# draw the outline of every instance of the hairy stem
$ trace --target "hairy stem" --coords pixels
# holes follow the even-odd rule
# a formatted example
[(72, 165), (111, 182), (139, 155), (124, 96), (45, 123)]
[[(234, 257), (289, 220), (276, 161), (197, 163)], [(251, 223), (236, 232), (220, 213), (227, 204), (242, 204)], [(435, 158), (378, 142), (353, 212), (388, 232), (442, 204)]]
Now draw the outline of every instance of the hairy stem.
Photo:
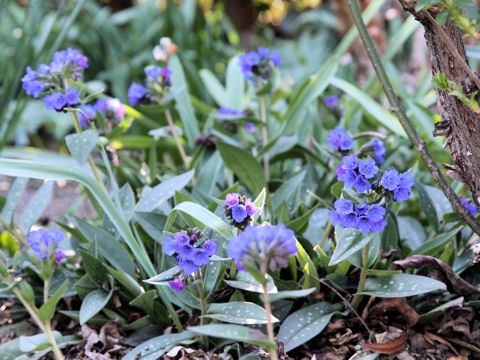
[(165, 113), (170, 130), (174, 138), (179, 152), (182, 158), (182, 160), (186, 169), (190, 168), (189, 167), (189, 161), (185, 151), (182, 144), (181, 145), (180, 139), (175, 129), (175, 126), (170, 112), (168, 108), (166, 110), (165, 108)]
[[(201, 270), (199, 270), (198, 274), (199, 280), (198, 278), (199, 282), (198, 281), (197, 286), (201, 303), (201, 310), (200, 325), (205, 325), (205, 318), (203, 317), (207, 312), (207, 302), (205, 296), (204, 288), (203, 285), (203, 281), (201, 273)], [(206, 348), (208, 349), (208, 338), (206, 335), (202, 335), (202, 339)]]
[[(367, 274), (368, 267), (369, 253), (369, 249), (370, 245), (368, 242), (364, 249), (362, 259), (362, 266), (360, 276), (359, 284), (357, 289), (357, 293), (363, 292), (364, 291)], [(352, 303), (352, 307), (356, 309), (357, 309), (361, 302), (363, 298), (363, 295), (359, 295), (354, 298), (354, 299)]]
[[(275, 340), (272, 321), (271, 318), (271, 310), (268, 292), (267, 285), (266, 281), (264, 284), (262, 284), (264, 295), (264, 302), (267, 318), (267, 328), (269, 340), (274, 344), (275, 344)], [(278, 356), (276, 350), (272, 349), (269, 350), (271, 360), (278, 360)]]
[[(267, 116), (266, 113), (266, 104), (265, 97), (262, 95), (260, 98), (260, 105), (262, 125), (262, 146), (266, 146), (268, 142)], [(264, 156), (264, 168), (265, 178), (267, 182), (269, 179), (270, 172), (269, 167), (269, 157), (267, 151)], [(263, 83), (262, 79), (260, 77), (258, 81), (259, 89), (260, 89)]]
[(319, 244), (320, 249), (324, 250), (323, 249), (324, 245), (330, 233), (333, 226), (332, 225), (331, 220), (329, 220), (323, 235)]
[(356, 26), (366, 49), (368, 55), (386, 96), (394, 111), (398, 119), (432, 176), (434, 180), (444, 193), (449, 200), (455, 210), (459, 215), (472, 229), (476, 233), (480, 235), (480, 224), (468, 211), (463, 205), (459, 198), (442, 173), (438, 165), (429, 152), (424, 141), (420, 137), (417, 132), (402, 106), (401, 101), (395, 92), (387, 75), (376, 46), (371, 38), (363, 21), (359, 7), (356, 0), (347, 0), (351, 12)]
[[(56, 360), (63, 360), (64, 358), (62, 353), (60, 349), (52, 332), (51, 327), (50, 319), (49, 319), (45, 321), (45, 333), (47, 337), (52, 346), (53, 352)], [(49, 290), (50, 280), (45, 280), (44, 283), (44, 302), (45, 304), (48, 300), (49, 296)]]

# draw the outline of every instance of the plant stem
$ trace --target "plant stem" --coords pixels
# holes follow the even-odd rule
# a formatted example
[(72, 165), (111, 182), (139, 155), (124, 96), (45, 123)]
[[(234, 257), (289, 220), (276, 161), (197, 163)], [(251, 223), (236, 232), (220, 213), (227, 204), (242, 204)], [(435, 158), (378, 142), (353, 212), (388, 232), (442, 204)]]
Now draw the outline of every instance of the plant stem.
[[(205, 318), (203, 317), (207, 312), (207, 304), (203, 285), (203, 281), (202, 276), (200, 268), (198, 272), (199, 281), (197, 284), (197, 286), (201, 303), (201, 310), (200, 325), (204, 325), (205, 323)], [(202, 335), (202, 339), (204, 343), (206, 348), (208, 349), (208, 337), (204, 335)]]
[(324, 245), (329, 235), (332, 228), (332, 225), (331, 220), (329, 220), (327, 226), (319, 244), (320, 249), (324, 250), (323, 249)]
[(474, 232), (480, 235), (480, 224), (469, 212), (463, 205), (457, 195), (443, 175), (438, 165), (429, 152), (424, 141), (420, 137), (417, 132), (402, 106), (401, 102), (394, 90), (387, 75), (376, 46), (371, 38), (363, 21), (359, 7), (356, 0), (347, 0), (353, 18), (368, 55), (387, 98), (392, 107), (398, 119), (432, 176), (434, 180), (444, 193), (449, 200), (455, 210), (467, 225), (471, 227)]
[(0, 216), (0, 224), (13, 235), (13, 237), (17, 239), (21, 244), (27, 247), (29, 246), (27, 242), (25, 241), (24, 237), (20, 236), (20, 234), (12, 227)]
[[(49, 319), (45, 321), (45, 333), (50, 343), (51, 343), (54, 354), (56, 360), (63, 360), (64, 358), (62, 353), (58, 346), (58, 345), (55, 338), (52, 333), (50, 319)], [(49, 296), (49, 290), (50, 280), (48, 279), (49, 280), (44, 280), (44, 302), (45, 304), (48, 300)]]
[(185, 168), (188, 169), (189, 167), (189, 161), (184, 149), (180, 141), (180, 139), (175, 129), (175, 126), (170, 112), (168, 108), (166, 110), (165, 108), (165, 113), (170, 129), (171, 132), (174, 137), (177, 147), (182, 158)]
[(379, 132), (373, 131), (364, 131), (366, 132), (361, 132), (354, 135), (353, 138), (356, 139), (364, 137), (376, 137), (382, 140), (385, 140), (389, 137)]
[[(367, 274), (368, 267), (369, 253), (369, 248), (370, 244), (368, 242), (364, 249), (362, 259), (362, 266), (360, 276), (359, 284), (357, 289), (357, 293), (363, 292), (365, 285)], [(357, 309), (361, 302), (363, 298), (363, 295), (359, 295), (354, 298), (354, 299), (352, 303), (352, 307), (356, 309)]]
[[(266, 105), (265, 98), (262, 94), (262, 96), (260, 96), (260, 101), (261, 119), (263, 124), (262, 127), (262, 146), (266, 146), (268, 142), (268, 133), (267, 124)], [(267, 151), (264, 156), (264, 169), (265, 177), (266, 181), (268, 181), (270, 172), (269, 167), (269, 157)], [(258, 79), (258, 83), (259, 89), (260, 89), (263, 83), (263, 82), (261, 78)]]
[(12, 291), (17, 297), (30, 315), (37, 325), (42, 331), (46, 333), (44, 324), (42, 320), (38, 317), (37, 313), (36, 308), (27, 301), (26, 300), (21, 293), (21, 292), (17, 287), (13, 287)]
[[(262, 285), (264, 294), (264, 304), (266, 312), (267, 318), (267, 328), (269, 340), (274, 344), (275, 344), (275, 340), (272, 321), (271, 320), (271, 310), (268, 292), (267, 287), (267, 283), (263, 283)], [(276, 350), (272, 349), (269, 349), (270, 357), (271, 360), (278, 360), (278, 356)]]

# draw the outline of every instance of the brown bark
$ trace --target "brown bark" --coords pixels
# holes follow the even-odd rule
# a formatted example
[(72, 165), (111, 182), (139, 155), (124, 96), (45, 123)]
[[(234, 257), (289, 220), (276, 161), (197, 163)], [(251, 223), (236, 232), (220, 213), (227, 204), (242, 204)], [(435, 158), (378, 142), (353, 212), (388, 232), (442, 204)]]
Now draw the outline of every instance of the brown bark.
[[(464, 104), (456, 97), (448, 95), (448, 91), (441, 91), (437, 89), (437, 105), (442, 121), (436, 124), (434, 135), (439, 136), (445, 136), (455, 166), (449, 166), (447, 174), (465, 183), (472, 193), (475, 201), (479, 206), (480, 188), (480, 115)], [(447, 47), (438, 30), (432, 23), (425, 10), (415, 12), (415, 2), (399, 0), (406, 11), (410, 12), (424, 26), (426, 43), (431, 55), (432, 73), (442, 72), (446, 75), (447, 79), (454, 82), (463, 89), (464, 94), (469, 95), (479, 90), (460, 63), (457, 58)], [(468, 64), (462, 35), (463, 31), (449, 21), (442, 27), (451, 42), (457, 50), (459, 56)], [(441, 9), (433, 7), (429, 10), (430, 15), (434, 18)]]

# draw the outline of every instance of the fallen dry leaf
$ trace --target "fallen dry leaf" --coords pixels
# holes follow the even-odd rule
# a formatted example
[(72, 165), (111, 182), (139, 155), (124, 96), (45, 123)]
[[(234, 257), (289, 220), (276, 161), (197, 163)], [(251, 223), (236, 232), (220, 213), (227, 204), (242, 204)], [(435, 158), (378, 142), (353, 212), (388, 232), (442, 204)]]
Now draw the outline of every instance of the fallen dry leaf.
[(84, 350), (87, 357), (92, 360), (112, 360), (121, 358), (131, 349), (124, 345), (124, 338), (120, 335), (116, 322), (107, 322), (100, 330), (99, 334), (93, 329), (86, 324), (82, 325), (81, 332), (83, 339), (84, 337), (85, 346)]
[(426, 331), (424, 335), (425, 340), (429, 343), (433, 345), (435, 345), (434, 341), (436, 341), (443, 344), (447, 346), (457, 355), (458, 355), (458, 351), (452, 346), (452, 344), (443, 338), (437, 335), (430, 332)]
[(433, 278), (445, 283), (449, 291), (455, 293), (462, 295), (470, 295), (480, 293), (480, 289), (473, 286), (456, 274), (449, 265), (440, 260), (430, 256), (420, 255), (414, 255), (402, 260), (394, 261), (392, 265), (392, 269), (418, 269), (426, 266), (431, 270)]
[(368, 314), (367, 318), (372, 316), (379, 315), (383, 314), (389, 311), (394, 311), (399, 313), (405, 318), (407, 328), (411, 327), (417, 323), (419, 316), (417, 312), (413, 308), (409, 306), (404, 298), (390, 298), (384, 300), (372, 307)]
[(387, 343), (377, 344), (364, 344), (363, 347), (368, 350), (382, 354), (393, 354), (400, 351), (404, 349), (407, 343), (408, 333), (405, 332), (405, 334), (393, 341)]

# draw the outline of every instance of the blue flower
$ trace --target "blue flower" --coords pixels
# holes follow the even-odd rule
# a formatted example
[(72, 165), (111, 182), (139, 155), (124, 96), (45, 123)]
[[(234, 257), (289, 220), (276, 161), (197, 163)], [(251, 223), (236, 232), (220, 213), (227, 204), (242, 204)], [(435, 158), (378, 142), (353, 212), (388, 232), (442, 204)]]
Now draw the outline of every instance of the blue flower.
[(165, 237), (163, 240), (164, 245), (162, 250), (163, 250), (164, 253), (169, 256), (173, 255), (175, 253), (177, 249), (177, 244), (175, 240), (170, 237)]
[(162, 68), (160, 71), (160, 75), (165, 79), (170, 79), (171, 75), (172, 75), (172, 71), (171, 69), (166, 67), (167, 68)]
[(245, 123), (245, 128), (248, 132), (253, 133), (255, 131), (255, 127), (254, 123), (247, 122), (249, 123)]
[(94, 106), (90, 105), (83, 105), (81, 108), (82, 112), (80, 115), (79, 120), (81, 127), (84, 128), (88, 126), (90, 121), (91, 121), (95, 120), (96, 116), (96, 110)]
[(69, 107), (74, 106), (72, 105), (76, 105), (81, 102), (80, 101), (79, 95), (77, 91), (73, 89), (69, 88), (67, 89), (66, 90), (64, 96), (65, 100)]
[(277, 67), (280, 67), (282, 63), (281, 57), (277, 50), (272, 50), (269, 57), (270, 61)]
[(346, 156), (342, 158), (343, 164), (343, 168), (347, 170), (353, 170), (357, 168), (358, 164), (358, 160), (357, 155), (353, 154), (351, 154)]
[(150, 66), (152, 67), (148, 67), (145, 71), (146, 76), (149, 77), (154, 80), (158, 79), (158, 78), (160, 75), (160, 68), (156, 66)]
[(398, 202), (400, 203), (409, 199), (411, 191), (411, 188), (414, 184), (414, 180), (413, 178), (408, 171), (399, 175), (398, 180), (399, 178), (399, 183), (398, 187), (394, 190), (394, 199)]
[(355, 228), (364, 234), (368, 234), (370, 232), (374, 233), (383, 231), (383, 230), (387, 223), (387, 222), (384, 218), (387, 210), (378, 204), (374, 204), (369, 207), (366, 203), (362, 205), (357, 205), (353, 211), (346, 213), (342, 213), (338, 210), (341, 208), (336, 206), (337, 210), (328, 212), (332, 225), (347, 228)]
[(398, 186), (400, 181), (398, 172), (393, 168), (389, 168), (391, 169), (386, 170), (383, 175), (381, 181), (382, 185), (385, 189), (393, 191), (397, 189)]
[(336, 211), (342, 215), (349, 214), (353, 212), (353, 202), (350, 200), (344, 199), (342, 198), (334, 202), (335, 209), (338, 210)]
[(265, 267), (275, 270), (288, 266), (288, 256), (294, 255), (298, 252), (296, 239), (293, 230), (286, 228), (284, 224), (273, 226), (269, 224), (265, 224), (257, 227), (251, 226), (247, 226), (243, 232), (239, 235), (230, 239), (227, 254), (234, 259), (243, 263), (249, 263), (256, 266), (261, 270), (265, 270)]
[(253, 216), (257, 214), (257, 209), (254, 203), (248, 200), (245, 203), (245, 208), (248, 216), (252, 217)]
[(232, 217), (237, 223), (239, 223), (243, 222), (248, 215), (246, 210), (245, 206), (244, 206), (240, 204), (236, 204), (238, 205), (234, 205), (231, 209)]
[(218, 109), (218, 115), (235, 116), (241, 117), (244, 116), (243, 112), (238, 110), (231, 109), (226, 107), (222, 107)]
[(208, 256), (211, 256), (215, 254), (217, 250), (217, 245), (212, 239), (205, 241), (205, 243), (203, 245), (203, 249)]
[(55, 92), (49, 95), (48, 95), (43, 98), (43, 101), (47, 109), (48, 110), (52, 110), (61, 111), (67, 104), (67, 103), (64, 96), (61, 92)]
[(188, 259), (194, 250), (195, 248), (191, 245), (187, 243), (177, 243), (176, 248), (176, 252), (177, 252), (179, 257), (183, 259)]
[(38, 76), (36, 71), (32, 70), (30, 66), (27, 66), (26, 70), (26, 74), (23, 76), (21, 80), (23, 84), (22, 86), (25, 91), (27, 95), (31, 95), (35, 98), (39, 98), (39, 93), (43, 92), (44, 88), (44, 86), (41, 82), (37, 80)]
[(354, 170), (346, 170), (342, 165), (338, 165), (337, 168), (336, 175), (337, 173), (337, 180), (342, 181), (343, 181), (346, 187), (349, 188), (353, 187), (355, 183), (357, 175), (356, 174)]
[(260, 47), (256, 51), (252, 51), (239, 55), (238, 59), (238, 63), (241, 69), (245, 79), (251, 81), (255, 81), (257, 77), (268, 81), (268, 79), (272, 70), (272, 65), (277, 67), (281, 65), (281, 57), (279, 53), (275, 50), (271, 50), (271, 52), (268, 48)]
[(476, 216), (478, 213), (478, 209), (475, 205), (463, 198), (461, 198), (461, 201), (462, 203), (465, 207), (471, 214), (472, 216)]
[(224, 200), (224, 204), (229, 207), (232, 207), (238, 204), (239, 202), (239, 194), (237, 193), (226, 194), (226, 199)]
[(346, 133), (345, 129), (339, 127), (335, 127), (328, 135), (328, 142), (330, 147), (334, 150), (339, 150), (345, 151), (353, 149), (353, 138)]
[(171, 287), (174, 291), (178, 292), (182, 291), (184, 288), (184, 282), (180, 279), (175, 279), (171, 281), (169, 281), (170, 288)]
[(195, 264), (193, 265), (200, 267), (209, 263), (209, 257), (204, 249), (199, 248), (194, 248), (189, 256), (189, 259)]
[(126, 110), (125, 106), (121, 103), (119, 99), (110, 97), (108, 98), (104, 98), (100, 99), (95, 103), (95, 107), (98, 112), (105, 118), (105, 120), (109, 121), (113, 123), (117, 123), (123, 120)]
[(193, 273), (197, 273), (198, 271), (198, 267), (194, 264), (192, 260), (179, 257), (177, 257), (177, 260), (179, 268), (187, 275), (191, 275)]
[(49, 259), (57, 259), (58, 257), (60, 261), (64, 258), (57, 254), (56, 249), (59, 244), (64, 238), (63, 234), (59, 231), (55, 229), (46, 230), (44, 229), (40, 229), (35, 231), (31, 231), (27, 237), (26, 241), (31, 247), (31, 249), (36, 256), (42, 261)]
[(324, 101), (325, 105), (329, 108), (333, 108), (337, 105), (339, 100), (337, 96), (332, 96), (324, 99)]
[(376, 138), (370, 143), (373, 148), (374, 153), (377, 164), (382, 164), (384, 161), (384, 156), (386, 152), (386, 149), (384, 145), (384, 142)]
[(369, 159), (363, 160), (359, 162), (359, 171), (365, 178), (369, 179), (373, 178), (378, 171), (378, 167), (375, 164), (375, 160), (370, 158)]
[(130, 86), (128, 90), (128, 94), (129, 102), (133, 105), (135, 105), (146, 95), (147, 91), (144, 86), (138, 83), (133, 82)]

